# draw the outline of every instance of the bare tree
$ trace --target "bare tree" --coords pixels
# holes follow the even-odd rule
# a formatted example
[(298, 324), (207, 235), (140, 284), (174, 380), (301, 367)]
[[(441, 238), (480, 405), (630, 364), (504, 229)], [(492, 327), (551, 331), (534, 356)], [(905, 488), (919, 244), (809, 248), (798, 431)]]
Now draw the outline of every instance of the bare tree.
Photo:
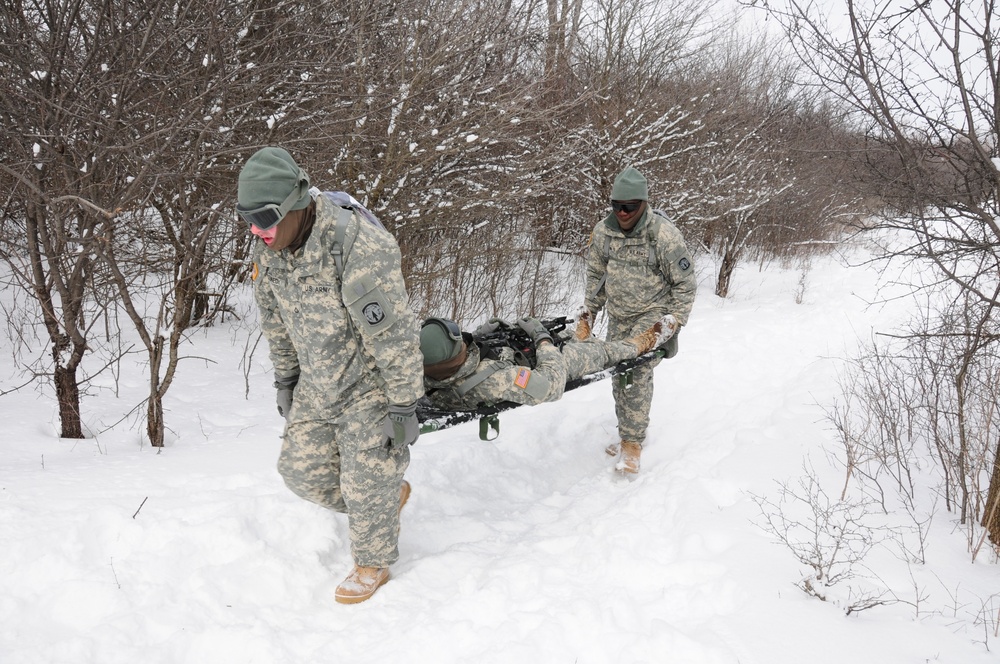
[[(582, 103), (558, 115), (560, 134), (549, 141), (545, 159), (532, 170), (526, 169), (522, 189), (532, 187), (534, 203), (551, 215), (549, 241), (575, 253), (584, 251), (593, 223), (605, 213), (614, 177), (629, 164), (642, 169), (654, 182), (654, 195), (667, 199), (669, 187), (661, 176), (679, 163), (684, 154), (703, 146), (700, 109), (692, 109), (684, 96), (676, 94), (678, 79), (684, 78), (700, 42), (713, 30), (709, 20), (711, 4), (687, 2), (658, 3), (647, 0), (630, 0), (626, 2), (597, 2), (584, 5), (568, 78), (563, 85), (574, 92)], [(530, 179), (532, 172), (558, 185), (558, 189), (537, 186), (539, 178)]]
[[(712, 22), (711, 4), (629, 2), (594, 4), (586, 12), (574, 71), (583, 87), (594, 92), (588, 99), (587, 112), (572, 133), (572, 152), (581, 166), (565, 170), (564, 191), (581, 200), (566, 215), (573, 223), (558, 222), (555, 227), (563, 245), (579, 249), (595, 219), (604, 212), (614, 176), (628, 164), (642, 169), (653, 182), (654, 204), (668, 213), (694, 243), (721, 256), (716, 293), (725, 298), (733, 272), (740, 260), (751, 255), (780, 255), (796, 244), (825, 239), (844, 222), (849, 199), (817, 164), (833, 146), (819, 139), (821, 123), (832, 123), (830, 115), (817, 112), (813, 93), (792, 84), (792, 67), (771, 40), (746, 36), (729, 25)], [(823, 133), (832, 140), (836, 130)], [(789, 210), (799, 211), (789, 219)]]
[(544, 72), (546, 80), (565, 81), (569, 71), (581, 27), (583, 0), (546, 0), (546, 26)]
[(51, 371), (57, 397), (62, 437), (83, 437), (78, 370), (90, 344), (89, 332), (101, 313), (92, 307), (92, 293), (107, 286), (105, 278), (96, 265), (97, 250), (109, 240), (101, 229), (135, 189), (123, 176), (118, 157), (133, 146), (127, 143), (97, 146), (90, 139), (113, 126), (117, 102), (100, 80), (100, 64), (112, 61), (112, 50), (89, 52), (91, 27), (102, 24), (101, 8), (75, 3), (39, 3), (15, 1), (0, 8), (0, 47), (4, 95), (0, 95), (3, 139), (0, 178), (7, 193), (5, 206), (6, 230), (19, 229), (18, 235), (5, 235), (6, 255), (21, 286), (30, 290), (38, 306), (52, 352)]
[[(343, 35), (352, 53), (346, 79), (340, 70), (325, 72), (314, 106), (328, 121), (316, 127), (304, 163), (322, 184), (348, 190), (379, 215), (400, 243), (408, 286), (423, 314), (451, 307), (453, 317), (476, 316), (460, 302), (517, 299), (482, 290), (485, 282), (477, 277), (486, 265), (507, 264), (506, 272), (532, 277), (522, 269), (522, 263), (537, 262), (538, 243), (523, 244), (521, 236), (530, 237), (538, 225), (527, 213), (536, 198), (557, 185), (532, 176), (526, 185), (524, 174), (546, 158), (541, 152), (558, 123), (545, 99), (552, 82), (545, 77), (539, 43), (533, 37), (533, 6), (471, 0), (456, 3), (431, 0), (414, 0), (394, 5), (391, 22), (368, 10), (349, 15), (351, 28)], [(298, 117), (307, 112), (300, 103), (293, 113)], [(329, 116), (332, 108), (344, 109), (339, 117)], [(572, 107), (576, 101), (554, 102), (561, 107)], [(449, 297), (438, 299), (443, 288)], [(511, 252), (517, 246), (528, 253)]]
[(237, 275), (229, 259), (239, 247), (226, 201), (231, 201), (236, 168), (250, 139), (266, 139), (278, 116), (302, 96), (301, 80), (336, 54), (330, 36), (313, 37), (307, 42), (293, 39), (318, 16), (319, 2), (289, 16), (280, 2), (262, 2), (249, 6), (227, 0), (147, 3), (128, 0), (94, 0), (79, 2), (19, 2), (4, 6), (0, 16), (6, 65), (2, 70), (4, 128), (4, 181), (10, 194), (5, 210), (11, 228), (23, 228), (25, 241), (14, 243), (7, 255), (39, 306), (53, 349), (55, 379), (64, 436), (81, 436), (78, 367), (94, 341), (86, 335), (102, 306), (124, 307), (148, 353), (150, 382), (146, 405), (148, 438), (155, 447), (163, 444), (162, 399), (173, 380), (185, 331), (210, 315), (209, 298), (224, 308), (224, 289)]
[[(995, 0), (952, 0), (863, 6), (853, 0), (843, 1), (844, 25), (831, 25), (815, 3), (792, 1), (766, 7), (785, 27), (795, 48), (818, 85), (852, 109), (865, 132), (872, 157), (870, 175), (881, 176), (888, 195), (884, 212), (872, 225), (876, 231), (889, 231), (903, 240), (884, 244), (886, 258), (922, 262), (932, 265), (938, 278), (916, 287), (944, 291), (924, 334), (941, 336), (941, 343), (961, 336), (963, 350), (950, 356), (961, 359), (946, 371), (961, 419), (948, 437), (957, 436), (958, 466), (965, 466), (973, 443), (991, 445), (994, 467), (1000, 449), (995, 434), (987, 441), (971, 441), (969, 401), (970, 369), (993, 356), (996, 339), (982, 333), (995, 327), (1000, 271), (1000, 75)], [(1000, 542), (995, 516), (1000, 487), (994, 485), (988, 490), (986, 519), (994, 544)], [(969, 505), (980, 501), (964, 495), (956, 503), (964, 523)], [(956, 316), (948, 302), (962, 303), (962, 315)], [(934, 357), (929, 348), (924, 350), (927, 361)]]
[[(812, 93), (795, 82), (797, 71), (780, 44), (767, 35), (749, 37), (733, 32), (728, 39), (719, 39), (704, 57), (705, 82), (697, 102), (703, 109), (704, 134), (708, 139), (704, 148), (689, 154), (679, 175), (683, 185), (675, 189), (681, 198), (671, 206), (682, 210), (700, 231), (701, 244), (720, 257), (715, 293), (726, 298), (736, 266), (747, 257), (764, 258), (789, 255), (812, 242), (825, 240), (850, 221), (851, 197), (830, 167), (841, 132), (835, 113)], [(693, 190), (702, 192), (699, 197), (684, 193)]]
[[(301, 5), (296, 13), (287, 16), (280, 3), (260, 3), (256, 12), (248, 14), (241, 3), (220, 0), (195, 3), (178, 13), (170, 5), (124, 20), (125, 24), (163, 37), (146, 37), (131, 51), (147, 80), (170, 80), (173, 84), (138, 101), (130, 112), (155, 138), (152, 160), (156, 165), (147, 206), (131, 213), (117, 227), (121, 241), (102, 256), (115, 278), (121, 301), (146, 349), (149, 360), (149, 393), (146, 403), (146, 431), (153, 446), (164, 443), (163, 398), (173, 382), (180, 359), (180, 349), (189, 327), (211, 321), (213, 312), (225, 309), (226, 290), (240, 273), (231, 269), (232, 257), (245, 247), (246, 232), (234, 225), (230, 206), (219, 207), (219, 201), (232, 200), (236, 169), (233, 163), (250, 140), (268, 136), (283, 110), (309, 97), (300, 83), (343, 57), (332, 34), (314, 34), (309, 28), (320, 10), (319, 4)], [(143, 286), (135, 289), (137, 273)]]

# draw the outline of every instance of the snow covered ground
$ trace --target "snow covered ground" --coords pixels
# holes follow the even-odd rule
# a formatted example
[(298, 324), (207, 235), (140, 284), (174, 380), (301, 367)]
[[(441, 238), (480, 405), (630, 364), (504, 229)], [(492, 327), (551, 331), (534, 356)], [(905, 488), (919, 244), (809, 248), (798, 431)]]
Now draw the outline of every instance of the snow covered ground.
[[(108, 372), (84, 401), (85, 421), (99, 435), (83, 441), (59, 440), (49, 386), (0, 397), (4, 434), (0, 450), (0, 663), (55, 663), (552, 662), (582, 663), (841, 664), (846, 662), (983, 664), (997, 661), (997, 566), (987, 554), (973, 564), (951, 514), (936, 514), (925, 566), (906, 565), (880, 548), (871, 554), (872, 569), (901, 602), (846, 616), (843, 601), (819, 602), (794, 586), (808, 571), (763, 529), (755, 495), (777, 500), (778, 481), (796, 481), (806, 459), (836, 497), (844, 476), (833, 460), (838, 445), (824, 414), (836, 397), (839, 362), (875, 329), (888, 329), (904, 315), (908, 302), (875, 307), (877, 272), (833, 257), (813, 259), (811, 269), (743, 266), (727, 301), (713, 296), (710, 267), (703, 258), (701, 291), (677, 358), (661, 363), (642, 473), (631, 483), (616, 476), (602, 448), (616, 436), (608, 381), (568, 393), (561, 402), (506, 412), (497, 441), (480, 442), (475, 422), (420, 438), (407, 476), (415, 491), (403, 514), (400, 561), (392, 568), (393, 580), (366, 603), (346, 607), (333, 602), (333, 590), (350, 569), (346, 520), (294, 497), (274, 470), (281, 430), (264, 349), (243, 366), (244, 346), (257, 337), (250, 321), (227, 323), (195, 334), (167, 403), (168, 445), (161, 452), (142, 444), (135, 418), (115, 424), (144, 391), (143, 366), (126, 366), (117, 384)], [(23, 382), (6, 348), (0, 350), (0, 391)]]

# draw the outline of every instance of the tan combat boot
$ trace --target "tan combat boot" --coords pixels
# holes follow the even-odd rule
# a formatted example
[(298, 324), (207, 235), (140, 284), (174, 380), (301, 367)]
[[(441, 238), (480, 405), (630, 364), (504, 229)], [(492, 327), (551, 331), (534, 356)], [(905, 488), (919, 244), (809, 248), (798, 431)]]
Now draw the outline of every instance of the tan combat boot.
[(399, 505), (399, 513), (407, 502), (410, 496), (411, 492), (411, 486), (408, 481), (402, 479), (401, 488), (400, 498)]
[(401, 525), (400, 516), (403, 508), (407, 502), (410, 496), (412, 488), (409, 482), (404, 479), (401, 483), (400, 496), (397, 515), (397, 526), (396, 535), (398, 540)]
[(592, 333), (591, 324), (591, 315), (589, 311), (583, 310), (577, 315), (577, 323), (574, 336), (577, 341), (584, 341), (590, 338)]
[[(403, 480), (401, 484), (400, 496), (398, 510), (398, 516), (400, 515), (403, 508), (409, 499), (411, 492), (411, 486), (407, 480)], [(398, 520), (397, 525), (397, 538), (399, 534), (400, 524)]]
[(368, 599), (383, 585), (389, 580), (389, 568), (358, 566), (356, 565), (353, 570), (348, 576), (337, 588), (335, 594), (336, 602), (344, 604), (353, 604), (362, 602)]
[(678, 327), (676, 320), (673, 316), (668, 314), (656, 322), (649, 328), (643, 332), (633, 337), (626, 340), (626, 342), (636, 346), (640, 355), (644, 354), (661, 346), (672, 337)]
[[(389, 568), (368, 567), (356, 565), (354, 569), (335, 591), (335, 599), (338, 603), (351, 604), (363, 602), (372, 596), (377, 590), (390, 579)], [(411, 495), (411, 486), (408, 481), (402, 480), (398, 509), (400, 513)]]
[(638, 355), (642, 355), (656, 348), (661, 335), (662, 325), (658, 320), (653, 326), (633, 337), (626, 340), (626, 342), (636, 346)]
[(616, 469), (625, 474), (638, 474), (640, 467), (641, 443), (622, 440), (620, 445), (621, 449), (621, 457), (616, 465)]

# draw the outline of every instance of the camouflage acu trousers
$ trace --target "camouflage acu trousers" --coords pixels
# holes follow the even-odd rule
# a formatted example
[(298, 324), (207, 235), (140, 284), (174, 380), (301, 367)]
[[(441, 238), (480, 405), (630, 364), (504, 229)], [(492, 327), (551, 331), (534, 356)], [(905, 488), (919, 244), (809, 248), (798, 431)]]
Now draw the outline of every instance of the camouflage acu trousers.
[(278, 470), (290, 490), (304, 499), (348, 515), (352, 555), (357, 566), (387, 567), (398, 559), (398, 510), (402, 477), (409, 463), (409, 450), (406, 446), (391, 453), (386, 450), (382, 424), (387, 412), (386, 398), (377, 392), (370, 393), (348, 404), (332, 418), (325, 418), (323, 413), (311, 413), (305, 408), (292, 411), (295, 418), (286, 425), (283, 444), (278, 462)]
[(636, 347), (621, 341), (609, 342), (604, 342), (594, 338), (583, 341), (570, 340), (562, 347), (562, 354), (566, 367), (566, 376), (567, 380), (577, 379), (585, 375), (606, 369), (621, 361), (634, 358), (636, 354)]
[[(661, 362), (660, 358), (633, 369), (631, 385), (622, 386), (618, 378), (614, 378), (612, 388), (618, 425), (618, 432), (622, 440), (640, 443), (644, 441), (649, 421), (649, 415), (653, 394), (654, 368)], [(610, 316), (607, 340), (619, 340), (628, 338), (646, 330), (664, 315), (663, 312), (653, 312), (627, 319)]]

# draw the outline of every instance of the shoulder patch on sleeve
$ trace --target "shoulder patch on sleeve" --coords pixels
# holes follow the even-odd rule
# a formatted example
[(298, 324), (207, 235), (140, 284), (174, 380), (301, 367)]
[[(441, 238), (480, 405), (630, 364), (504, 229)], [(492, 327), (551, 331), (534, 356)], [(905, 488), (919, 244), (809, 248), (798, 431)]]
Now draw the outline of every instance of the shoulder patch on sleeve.
[(380, 332), (393, 324), (397, 318), (393, 310), (392, 305), (382, 288), (378, 287), (373, 278), (365, 276), (344, 286), (342, 292), (343, 301), (356, 323), (365, 325), (364, 329), (373, 334)]
[(535, 372), (525, 367), (519, 367), (514, 381), (514, 385), (523, 390), (526, 400), (514, 399), (517, 401), (531, 404), (540, 403), (546, 400), (551, 390), (550, 382), (544, 373)]
[(531, 370), (527, 368), (520, 368), (515, 378), (514, 383), (516, 386), (524, 390), (527, 386), (531, 376)]
[(681, 272), (686, 273), (692, 269), (693, 265), (691, 258), (686, 246), (682, 244), (674, 247), (666, 254), (665, 261), (665, 265), (676, 265)]
[(386, 315), (381, 303), (377, 300), (375, 300), (366, 304), (362, 308), (362, 314), (370, 325), (374, 326), (383, 321)]

